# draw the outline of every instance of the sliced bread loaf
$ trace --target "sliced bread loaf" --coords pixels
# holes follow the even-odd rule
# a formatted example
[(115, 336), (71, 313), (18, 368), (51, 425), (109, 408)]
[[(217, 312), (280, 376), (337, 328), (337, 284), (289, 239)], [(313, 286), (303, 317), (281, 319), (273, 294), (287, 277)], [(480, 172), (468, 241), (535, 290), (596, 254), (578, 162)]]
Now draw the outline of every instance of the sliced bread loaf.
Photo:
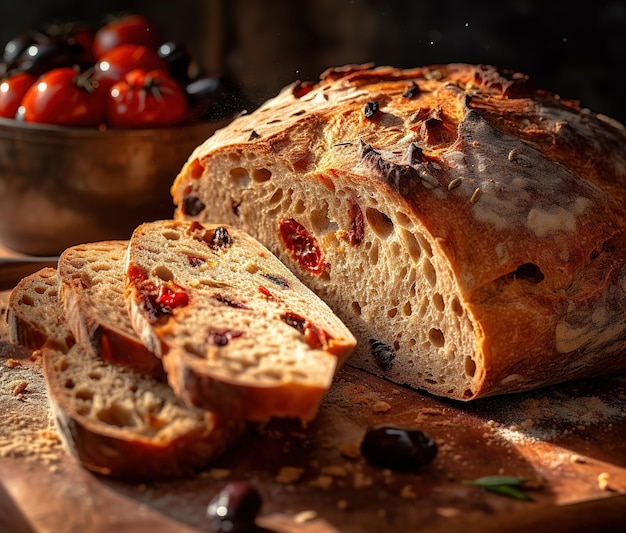
[(449, 398), (466, 401), (496, 394), (518, 392), (559, 382), (626, 370), (626, 129), (619, 123), (534, 86), (525, 75), (485, 65), (441, 64), (409, 69), (349, 65), (326, 71), (317, 83), (295, 83), (249, 114), (240, 116), (196, 149), (172, 185), (177, 218), (230, 225), (243, 229), (262, 242), (339, 315), (360, 342), (349, 363), (388, 379)]
[(64, 251), (58, 261), (59, 285), (59, 301), (64, 311), (65, 318), (78, 343), (91, 353), (114, 363), (123, 365), (142, 373), (151, 375), (164, 379), (164, 372), (160, 359), (147, 349), (135, 333), (130, 323), (127, 304), (124, 298), (125, 256), (128, 241), (104, 241), (73, 246)]
[(147, 347), (162, 356), (171, 386), (188, 404), (211, 409), (235, 418), (265, 420), (271, 417), (291, 417), (309, 420), (314, 416), (321, 398), (331, 384), (336, 370), (354, 349), (355, 341), (351, 333), (326, 305), (309, 290), (272, 254), (255, 240), (241, 231), (217, 225), (204, 226), (198, 223), (168, 220), (143, 224), (134, 231), (128, 248), (127, 289), (132, 324)]
[(82, 346), (76, 344), (66, 352), (53, 349), (43, 349), (44, 370), (52, 410), (64, 444), (70, 453), (80, 461), (85, 468), (98, 473), (127, 480), (148, 480), (165, 479), (189, 475), (207, 466), (232, 444), (241, 433), (241, 426), (231, 421), (226, 423), (210, 412), (188, 408), (165, 383), (122, 366), (112, 364), (85, 351)]
[(34, 350), (42, 348), (44, 344), (49, 343), (61, 348), (69, 347), (74, 341), (71, 333), (67, 326), (58, 303), (58, 278), (56, 268), (46, 267), (21, 280), (10, 293), (8, 302), (6, 318), (10, 343)]

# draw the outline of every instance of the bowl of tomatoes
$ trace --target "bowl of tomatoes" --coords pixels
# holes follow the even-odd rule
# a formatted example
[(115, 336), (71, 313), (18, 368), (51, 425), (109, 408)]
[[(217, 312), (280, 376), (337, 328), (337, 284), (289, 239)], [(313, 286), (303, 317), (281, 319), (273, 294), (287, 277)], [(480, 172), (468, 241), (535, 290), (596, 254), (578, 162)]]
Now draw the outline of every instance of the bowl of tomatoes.
[(128, 238), (137, 225), (145, 221), (172, 217), (173, 207), (169, 189), (176, 175), (194, 148), (248, 105), (241, 90), (221, 77), (202, 75), (184, 45), (165, 41), (147, 19), (138, 15), (126, 15), (109, 22), (92, 33), (79, 26), (26, 32), (5, 44), (2, 65), (4, 73), (0, 82), (0, 242), (12, 250), (31, 255), (56, 255), (71, 245), (102, 240)]

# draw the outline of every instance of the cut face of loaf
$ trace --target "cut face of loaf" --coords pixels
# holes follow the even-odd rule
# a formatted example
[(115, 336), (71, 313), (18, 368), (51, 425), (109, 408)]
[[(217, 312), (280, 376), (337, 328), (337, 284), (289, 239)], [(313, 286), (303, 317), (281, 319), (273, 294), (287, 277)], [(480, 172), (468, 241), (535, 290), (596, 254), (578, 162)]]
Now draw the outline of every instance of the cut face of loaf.
[(44, 348), (44, 370), (52, 410), (66, 448), (88, 469), (97, 473), (128, 480), (156, 480), (190, 475), (207, 466), (229, 447), (240, 434), (242, 427), (235, 423), (221, 421), (210, 412), (188, 409), (166, 384), (118, 365), (114, 365), (85, 351), (80, 345), (76, 344), (67, 352)]
[(59, 301), (63, 309), (65, 319), (77, 342), (94, 355), (101, 357), (111, 362), (129, 367), (138, 372), (164, 379), (164, 371), (161, 361), (145, 347), (131, 326), (127, 303), (124, 297), (125, 279), (125, 258), (128, 241), (104, 241), (73, 246), (64, 251), (58, 261), (59, 291)]
[(355, 341), (350, 332), (322, 301), (309, 290), (275, 257), (255, 240), (241, 231), (221, 226), (171, 220), (143, 224), (134, 231), (128, 248), (127, 293), (133, 326), (145, 344), (162, 357), (170, 383), (178, 395), (191, 405), (212, 409), (229, 417), (263, 421), (271, 417), (291, 417), (309, 420), (314, 416), (322, 396), (330, 386), (335, 372), (352, 351)]
[(241, 227), (263, 243), (327, 303), (350, 328), (360, 342), (350, 363), (400, 383), (460, 400), (530, 389), (566, 380), (626, 370), (626, 251), (624, 234), (626, 205), (626, 138), (622, 126), (542, 91), (534, 91), (523, 75), (470, 65), (441, 65), (411, 70), (347, 67), (326, 72), (318, 84), (293, 84), (248, 116), (241, 116), (196, 149), (172, 186), (177, 218)]

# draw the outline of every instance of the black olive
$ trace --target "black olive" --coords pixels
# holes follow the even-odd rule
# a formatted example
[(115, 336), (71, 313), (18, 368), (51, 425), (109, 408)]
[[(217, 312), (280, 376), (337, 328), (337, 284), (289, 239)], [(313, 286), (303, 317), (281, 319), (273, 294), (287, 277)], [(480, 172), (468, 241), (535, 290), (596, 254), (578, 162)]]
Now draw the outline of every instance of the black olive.
[(44, 42), (49, 41), (49, 37), (43, 33), (36, 30), (31, 30), (17, 35), (6, 43), (3, 50), (3, 60), (7, 65), (7, 71), (17, 67), (20, 58), (29, 47)]
[(49, 40), (49, 41), (30, 45), (22, 54), (19, 59), (18, 66), (19, 69), (37, 76), (55, 68), (66, 67), (71, 67), (80, 63), (82, 52), (82, 48), (76, 45), (70, 44), (62, 40)]
[(188, 83), (198, 77), (199, 67), (197, 63), (193, 58), (187, 47), (183, 43), (167, 42), (159, 46), (158, 51), (159, 56), (167, 62), (170, 74), (173, 78), (182, 83)]
[(245, 97), (239, 89), (232, 83), (221, 77), (205, 77), (194, 81), (184, 86), (192, 116), (201, 120), (217, 120), (234, 115), (247, 107), (248, 103)]
[(247, 482), (230, 482), (209, 502), (206, 514), (212, 529), (217, 532), (240, 533), (254, 531), (255, 527), (255, 520), (262, 506), (262, 498), (257, 489)]
[(361, 453), (367, 461), (377, 466), (394, 470), (413, 471), (429, 464), (434, 460), (437, 454), (437, 444), (420, 430), (401, 428), (385, 426), (368, 429), (361, 444)]

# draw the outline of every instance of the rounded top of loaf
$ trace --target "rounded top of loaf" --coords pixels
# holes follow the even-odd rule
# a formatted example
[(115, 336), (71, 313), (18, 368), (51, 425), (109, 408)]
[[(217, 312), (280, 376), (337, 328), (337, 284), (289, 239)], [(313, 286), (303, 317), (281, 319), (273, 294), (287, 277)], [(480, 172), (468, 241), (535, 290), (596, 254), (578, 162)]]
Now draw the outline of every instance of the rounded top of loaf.
[[(446, 64), (406, 70), (368, 65), (350, 65), (325, 71), (317, 83), (295, 82), (252, 113), (240, 117), (198, 147), (188, 162), (205, 161), (224, 151), (251, 149), (277, 160), (299, 175), (336, 181), (367, 182), (373, 196), (382, 191), (393, 199), (399, 213), (408, 211), (417, 216), (456, 270), (460, 290), (466, 294), (502, 276), (517, 275), (544, 280), (554, 292), (570, 287), (577, 271), (602, 253), (615, 235), (622, 233), (625, 225), (626, 177), (626, 129), (616, 121), (583, 108), (578, 103), (532, 86), (528, 76), (486, 65)], [(184, 168), (176, 182), (184, 181), (189, 173)], [(175, 183), (172, 189), (176, 203), (180, 204)]]

